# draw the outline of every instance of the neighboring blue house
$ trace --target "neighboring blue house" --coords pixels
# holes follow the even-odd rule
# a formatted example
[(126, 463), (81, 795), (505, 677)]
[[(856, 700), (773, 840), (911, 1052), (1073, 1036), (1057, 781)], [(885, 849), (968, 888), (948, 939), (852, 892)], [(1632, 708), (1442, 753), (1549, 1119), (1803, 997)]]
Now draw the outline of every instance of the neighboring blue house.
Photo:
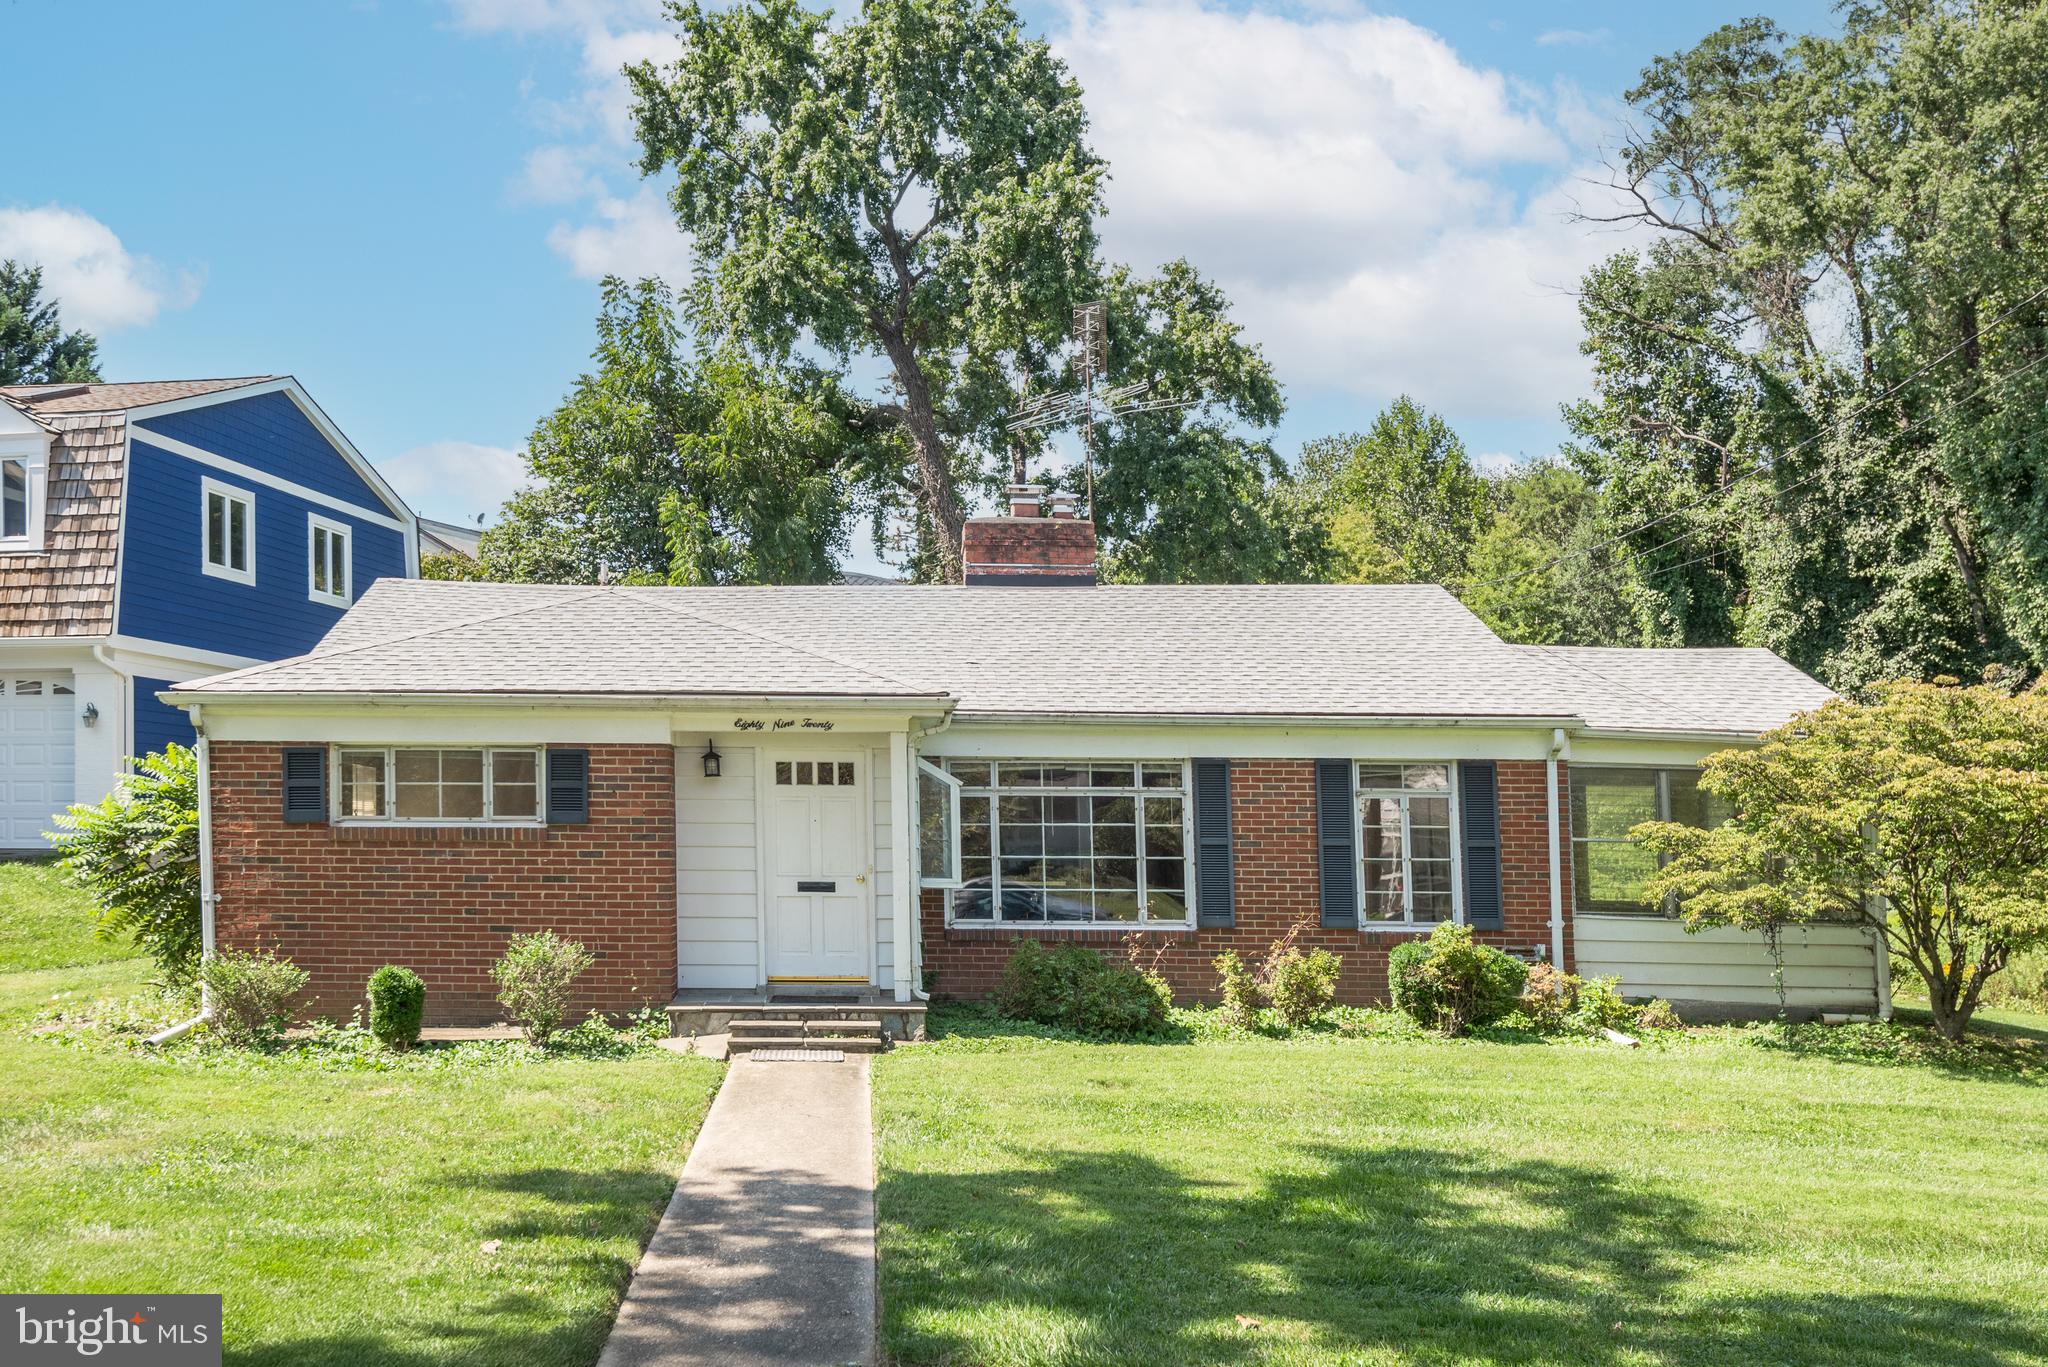
[(52, 813), (71, 801), (97, 799), (118, 779), (128, 757), (194, 738), (185, 713), (161, 705), (155, 694), (177, 682), (307, 651), (375, 579), (418, 574), (418, 522), (403, 502), (290, 376), (216, 380), (0, 387), (0, 850), (40, 847)]

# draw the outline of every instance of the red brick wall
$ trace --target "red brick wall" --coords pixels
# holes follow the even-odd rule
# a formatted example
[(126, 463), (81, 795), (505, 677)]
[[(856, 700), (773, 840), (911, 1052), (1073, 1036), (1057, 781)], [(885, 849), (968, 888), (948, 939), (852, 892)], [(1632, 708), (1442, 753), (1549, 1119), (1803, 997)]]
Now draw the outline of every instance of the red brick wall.
[(211, 748), (218, 943), (224, 948), (274, 948), (311, 973), (306, 1013), (346, 1019), (363, 1000), (367, 976), (387, 961), (413, 968), (426, 980), (428, 1024), (472, 1024), (500, 1018), (488, 969), (512, 934), (549, 929), (582, 943), (597, 959), (578, 982), (574, 1011), (624, 1012), (669, 1001), (676, 981), (677, 954), (673, 748), (666, 745), (591, 745), (590, 823), (541, 829), (372, 828), (283, 823), (281, 816), (281, 745), (222, 741)]
[[(1214, 1000), (1217, 980), (1211, 960), (1225, 949), (1235, 949), (1251, 963), (1302, 917), (1311, 923), (1296, 943), (1331, 948), (1342, 958), (1338, 997), (1349, 1004), (1385, 1002), (1387, 952), (1409, 934), (1325, 929), (1320, 926), (1313, 760), (1240, 760), (1231, 765), (1236, 925), (1230, 928), (1145, 935), (1140, 961), (1150, 967), (1156, 947), (1165, 946), (1157, 967), (1181, 999)], [(1504, 928), (1479, 937), (1525, 956), (1550, 942), (1545, 764), (1541, 761), (1501, 761), (1499, 770)], [(1123, 953), (1123, 931), (1031, 931), (1023, 928), (947, 929), (942, 892), (926, 892), (923, 899), (924, 962), (937, 995), (961, 998), (983, 997), (995, 989), (1012, 940), (1024, 934), (1085, 943), (1115, 957)], [(1570, 888), (1569, 810), (1561, 800), (1562, 884)], [(1566, 915), (1566, 964), (1571, 964), (1570, 917)], [(1567, 781), (1560, 763), (1561, 794)]]

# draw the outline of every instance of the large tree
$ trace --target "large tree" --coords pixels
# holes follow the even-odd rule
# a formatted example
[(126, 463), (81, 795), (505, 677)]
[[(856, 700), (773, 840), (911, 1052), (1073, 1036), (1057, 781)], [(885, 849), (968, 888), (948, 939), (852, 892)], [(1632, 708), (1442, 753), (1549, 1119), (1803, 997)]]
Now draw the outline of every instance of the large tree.
[(544, 582), (795, 583), (831, 581), (845, 534), (850, 482), (859, 478), (870, 441), (862, 432), (863, 414), (825, 377), (796, 368), (770, 369), (728, 354), (698, 354), (678, 328), (667, 288), (651, 279), (632, 287), (613, 277), (604, 283), (594, 367), (531, 435), (526, 456), (533, 483), (507, 504), (504, 519), (483, 536), (479, 557), (483, 577)]
[(1474, 469), (1462, 441), (1448, 423), (1404, 394), (1378, 415), (1367, 431), (1319, 438), (1304, 444), (1301, 477), (1325, 509), (1338, 557), (1336, 577), (1347, 582), (1451, 582), (1463, 577), (1472, 544), (1492, 518), (1492, 500), (1487, 481)]
[(1569, 411), (1578, 464), (1603, 487), (1644, 590), (1634, 601), (1643, 641), (1767, 644), (1841, 687), (1897, 675), (2035, 674), (2048, 660), (2048, 445), (2039, 416), (2048, 402), (2048, 176), (2047, 7), (1996, 0), (1901, 0), (1845, 6), (1840, 34), (1791, 37), (1763, 19), (1734, 24), (1651, 66), (1628, 96), (1635, 117), (1615, 165), (1628, 221), (1662, 240), (1593, 271), (1581, 296), (1597, 396)]
[(64, 331), (55, 300), (42, 300), (42, 270), (10, 260), (0, 260), (0, 385), (96, 382), (101, 378), (97, 366), (97, 340), (82, 330)]
[(1615, 530), (1601, 519), (1599, 495), (1583, 475), (1563, 462), (1545, 459), (1512, 469), (1493, 479), (1494, 517), (1472, 544), (1458, 596), (1505, 640), (1531, 644), (1624, 645), (1634, 637), (1628, 603), (1639, 589), (1623, 554), (1602, 544)]

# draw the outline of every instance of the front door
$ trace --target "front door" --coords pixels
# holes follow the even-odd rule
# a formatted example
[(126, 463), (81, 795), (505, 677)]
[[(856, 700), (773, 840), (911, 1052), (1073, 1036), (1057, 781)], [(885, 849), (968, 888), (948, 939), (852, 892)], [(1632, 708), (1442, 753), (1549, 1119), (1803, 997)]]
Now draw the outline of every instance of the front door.
[(767, 929), (767, 976), (770, 982), (814, 981), (865, 982), (869, 980), (866, 856), (861, 785), (865, 778), (863, 759), (857, 755), (816, 754), (800, 758), (775, 758), (770, 762), (768, 808), (769, 900)]

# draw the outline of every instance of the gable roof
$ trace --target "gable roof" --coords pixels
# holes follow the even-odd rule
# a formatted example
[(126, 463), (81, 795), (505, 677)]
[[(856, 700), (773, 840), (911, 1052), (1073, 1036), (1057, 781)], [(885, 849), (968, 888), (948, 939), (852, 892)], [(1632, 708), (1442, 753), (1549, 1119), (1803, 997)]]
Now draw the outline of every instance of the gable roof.
[(1112, 586), (1060, 589), (897, 585), (728, 588), (597, 587), (384, 580), (377, 583), (310, 654), (178, 686), (174, 691), (226, 698), (527, 695), (673, 699), (743, 697), (946, 699), (960, 717), (1328, 718), (1501, 721), (1649, 732), (1751, 735), (1828, 696), (1825, 689), (1765, 652), (1596, 652), (1603, 657), (1660, 656), (1638, 672), (1559, 651), (1507, 645), (1443, 589), (1428, 585)]
[(80, 384), (44, 384), (0, 386), (0, 395), (32, 415), (121, 411), (273, 382), (279, 377), (262, 375), (232, 378)]

